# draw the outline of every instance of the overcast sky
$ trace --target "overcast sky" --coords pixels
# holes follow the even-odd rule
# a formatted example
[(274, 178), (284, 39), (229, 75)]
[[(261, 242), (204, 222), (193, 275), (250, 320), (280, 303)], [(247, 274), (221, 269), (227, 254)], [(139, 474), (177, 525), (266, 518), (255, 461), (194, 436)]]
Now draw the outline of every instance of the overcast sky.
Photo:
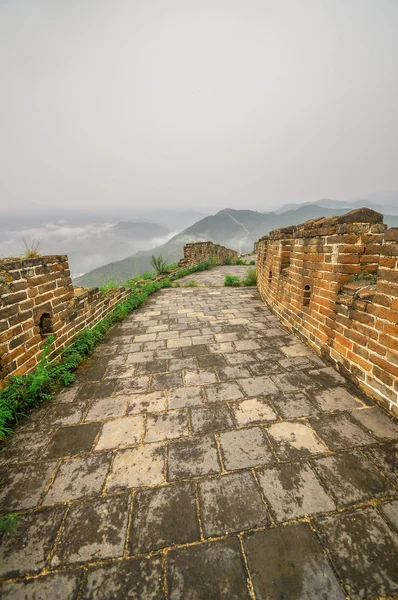
[(343, 199), (387, 189), (398, 189), (398, 0), (0, 0), (0, 201), (4, 209), (21, 209), (47, 206), (97, 210), (106, 207), (193, 208), (211, 212), (224, 207), (265, 209), (286, 202), (312, 201), (324, 197)]

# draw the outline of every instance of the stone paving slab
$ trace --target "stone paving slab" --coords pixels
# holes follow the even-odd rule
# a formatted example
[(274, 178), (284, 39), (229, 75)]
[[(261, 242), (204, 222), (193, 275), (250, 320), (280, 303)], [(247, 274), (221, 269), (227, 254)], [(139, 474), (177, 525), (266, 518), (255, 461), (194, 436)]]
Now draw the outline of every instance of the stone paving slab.
[[(197, 599), (323, 599), (391, 597), (398, 593), (397, 557), (398, 509), (398, 424), (383, 408), (377, 407), (279, 324), (253, 288), (215, 288), (171, 288), (153, 295), (144, 306), (111, 329), (79, 372), (76, 382), (27, 416), (0, 454), (0, 514), (18, 511), (21, 517), (14, 535), (0, 533), (0, 597), (15, 599), (25, 597), (79, 600), (88, 598)], [(220, 283), (221, 271), (212, 274)]]

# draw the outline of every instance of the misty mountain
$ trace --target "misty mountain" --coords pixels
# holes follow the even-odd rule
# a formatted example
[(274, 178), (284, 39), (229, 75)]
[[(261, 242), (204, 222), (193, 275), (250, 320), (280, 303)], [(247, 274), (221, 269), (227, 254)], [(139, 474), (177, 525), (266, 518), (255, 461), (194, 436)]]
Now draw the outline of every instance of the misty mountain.
[(391, 192), (382, 192), (367, 194), (366, 196), (356, 199), (343, 201), (328, 199), (323, 199), (313, 202), (309, 202), (298, 204), (291, 203), (285, 204), (274, 211), (277, 214), (281, 214), (289, 210), (296, 210), (304, 206), (312, 206), (316, 205), (331, 209), (337, 209), (348, 208), (351, 210), (362, 207), (366, 207), (381, 213), (391, 215), (398, 215), (398, 192), (389, 191)]
[[(240, 253), (252, 252), (254, 242), (274, 229), (299, 224), (310, 219), (341, 214), (352, 210), (352, 206), (346, 208), (330, 209), (310, 203), (294, 210), (288, 210), (279, 215), (275, 212), (261, 213), (256, 211), (225, 209), (212, 216), (206, 217), (176, 235), (163, 244), (148, 251), (140, 251), (122, 260), (111, 263), (96, 269), (76, 279), (75, 284), (83, 286), (99, 286), (112, 279), (117, 283), (121, 283), (126, 280), (151, 269), (150, 263), (151, 255), (161, 255), (171, 263), (178, 261), (183, 255), (184, 244), (194, 241), (211, 241), (233, 249)], [(390, 226), (398, 226), (398, 216), (386, 215), (384, 221)]]

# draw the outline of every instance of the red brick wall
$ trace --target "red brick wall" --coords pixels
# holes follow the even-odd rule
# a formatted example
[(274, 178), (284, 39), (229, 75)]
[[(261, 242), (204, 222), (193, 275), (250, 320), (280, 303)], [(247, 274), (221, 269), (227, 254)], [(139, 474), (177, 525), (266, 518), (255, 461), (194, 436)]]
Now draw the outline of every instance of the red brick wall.
[(185, 245), (184, 250), (184, 258), (179, 261), (179, 267), (188, 267), (193, 266), (208, 260), (212, 257), (220, 264), (225, 264), (227, 258), (235, 259), (238, 258), (238, 253), (217, 244), (208, 241), (206, 242), (195, 242)]
[(130, 291), (120, 287), (105, 294), (101, 293), (98, 289), (82, 290), (79, 295), (75, 295), (66, 256), (47, 256), (28, 260), (12, 259), (0, 259), (0, 388), (4, 387), (10, 375), (18, 375), (31, 371), (38, 363), (45, 334), (41, 335), (40, 320), (44, 314), (49, 315), (51, 327), (55, 336), (55, 350), (64, 347), (73, 340), (74, 336), (85, 327), (91, 327), (100, 321), (120, 302), (126, 299)]
[[(360, 209), (339, 217), (309, 221), (299, 226), (275, 230), (258, 242), (257, 265), (258, 287), (261, 296), (288, 326), (320, 353), (332, 360), (340, 370), (370, 395), (383, 402), (396, 412), (398, 407), (398, 228), (386, 229), (382, 215), (368, 209)], [(378, 275), (377, 283), (370, 285), (368, 281), (352, 281), (353, 277), (365, 273)]]

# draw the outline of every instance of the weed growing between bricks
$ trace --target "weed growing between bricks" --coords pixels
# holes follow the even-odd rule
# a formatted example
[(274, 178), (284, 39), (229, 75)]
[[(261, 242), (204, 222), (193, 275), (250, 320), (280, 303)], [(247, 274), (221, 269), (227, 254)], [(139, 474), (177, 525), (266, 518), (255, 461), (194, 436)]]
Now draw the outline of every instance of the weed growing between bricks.
[(52, 351), (55, 336), (49, 336), (43, 345), (40, 362), (34, 371), (25, 375), (11, 377), (9, 385), (0, 392), (0, 441), (10, 435), (20, 419), (30, 410), (45, 400), (51, 399), (60, 388), (71, 384), (76, 378), (75, 372), (80, 364), (89, 356), (111, 326), (117, 322), (122, 320), (133, 311), (142, 306), (148, 297), (155, 292), (163, 288), (168, 288), (172, 287), (172, 281), (198, 271), (202, 271), (210, 269), (216, 265), (214, 258), (188, 268), (182, 268), (166, 277), (157, 281), (137, 282), (133, 280), (127, 281), (123, 286), (132, 289), (126, 301), (119, 304), (112, 313), (94, 327), (85, 329), (77, 335), (72, 344), (63, 350), (58, 355)]

